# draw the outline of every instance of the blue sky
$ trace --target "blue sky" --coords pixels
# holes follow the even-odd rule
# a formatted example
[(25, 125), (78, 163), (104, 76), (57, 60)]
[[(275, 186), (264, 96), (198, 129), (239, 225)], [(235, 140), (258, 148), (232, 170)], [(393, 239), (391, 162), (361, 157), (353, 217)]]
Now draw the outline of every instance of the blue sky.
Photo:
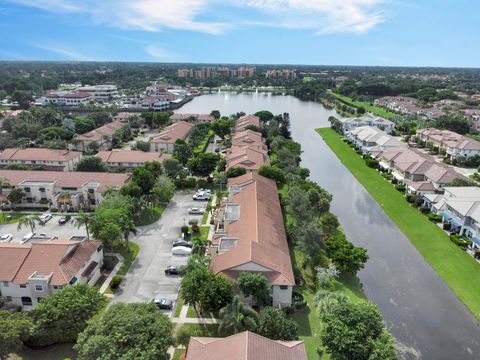
[(0, 60), (77, 60), (230, 63), (416, 66), (480, 67), (480, 0), (201, 0), (0, 0), (0, 31), (2, 42), (0, 53)]

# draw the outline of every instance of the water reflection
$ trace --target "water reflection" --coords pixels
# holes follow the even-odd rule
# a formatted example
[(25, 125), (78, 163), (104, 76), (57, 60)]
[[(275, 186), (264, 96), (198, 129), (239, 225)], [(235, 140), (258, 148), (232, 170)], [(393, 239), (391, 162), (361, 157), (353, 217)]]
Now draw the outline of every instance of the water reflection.
[(261, 110), (268, 110), (275, 114), (289, 112), (292, 125), (292, 136), (303, 146), (302, 165), (311, 169), (311, 178), (333, 194), (332, 210), (339, 218), (347, 236), (353, 243), (366, 247), (370, 257), (366, 267), (359, 274), (366, 295), (377, 304), (387, 323), (400, 345), (401, 357), (407, 359), (480, 359), (480, 331), (474, 318), (423, 259), (402, 232), (393, 224), (380, 207), (342, 164), (315, 132), (315, 128), (329, 126), (328, 117), (336, 113), (314, 102), (303, 102), (292, 96), (280, 96), (262, 93), (216, 93), (198, 97), (177, 111), (181, 113), (208, 113), (212, 110), (218, 110), (223, 114), (231, 114), (242, 111), (252, 113)]

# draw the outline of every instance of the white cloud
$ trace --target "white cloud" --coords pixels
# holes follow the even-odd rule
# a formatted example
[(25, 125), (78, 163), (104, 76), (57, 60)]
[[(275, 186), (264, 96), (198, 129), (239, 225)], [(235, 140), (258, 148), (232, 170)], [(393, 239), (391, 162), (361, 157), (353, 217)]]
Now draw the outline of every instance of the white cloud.
[[(214, 34), (219, 34), (238, 25), (263, 26), (270, 26), (294, 29), (311, 29), (317, 34), (340, 33), (364, 33), (370, 30), (385, 20), (385, 15), (380, 9), (380, 5), (391, 0), (231, 0), (224, 2), (217, 0), (75, 0), (6, 0), (8, 1), (53, 12), (78, 13), (86, 14), (97, 23), (120, 28), (154, 32), (166, 29), (184, 30)], [(229, 16), (229, 20), (224, 22), (204, 20), (205, 17), (217, 19), (220, 13), (216, 7), (220, 7)], [(251, 14), (242, 13), (242, 19), (237, 14), (239, 9), (247, 9)]]
[(378, 10), (378, 6), (384, 2), (384, 0), (250, 0), (244, 1), (240, 0), (238, 3), (248, 7), (255, 8), (261, 10), (268, 16), (273, 17), (276, 21), (267, 21), (264, 25), (271, 26), (276, 23), (279, 27), (296, 28), (310, 28), (315, 30), (317, 34), (337, 33), (342, 32), (364, 33), (384, 21), (384, 14)]
[(148, 31), (157, 31), (167, 28), (203, 32), (213, 34), (220, 34), (228, 27), (226, 23), (203, 21), (197, 19), (208, 10), (212, 0), (83, 0), (79, 1), (65, 0), (10, 0), (8, 1), (27, 6), (39, 8), (47, 11), (68, 13), (79, 12), (90, 15), (95, 22), (121, 28)]

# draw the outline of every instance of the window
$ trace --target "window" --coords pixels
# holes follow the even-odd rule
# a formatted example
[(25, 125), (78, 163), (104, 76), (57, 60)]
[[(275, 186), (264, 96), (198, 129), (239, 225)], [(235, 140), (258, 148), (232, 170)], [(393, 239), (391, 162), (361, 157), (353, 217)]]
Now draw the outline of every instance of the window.
[(4, 287), (9, 287), (9, 282), (7, 281), (3, 281), (2, 283)]
[(41, 192), (45, 192), (45, 188), (39, 188), (40, 193)]
[(21, 283), (20, 288), (27, 288), (27, 285), (26, 284), (22, 284)]
[(88, 189), (89, 194), (90, 193), (94, 193), (94, 189)]
[(43, 285), (39, 284), (36, 284), (35, 287), (35, 291), (42, 291), (43, 293)]
[(32, 306), (32, 299), (29, 297), (21, 297), (22, 305), (27, 306)]
[(5, 298), (6, 302), (12, 302), (12, 297), (10, 296), (6, 296)]
[(30, 192), (30, 190), (31, 192), (30, 187), (25, 187), (24, 190), (26, 192)]
[(280, 289), (283, 290), (287, 290), (288, 289), (288, 285), (280, 285)]

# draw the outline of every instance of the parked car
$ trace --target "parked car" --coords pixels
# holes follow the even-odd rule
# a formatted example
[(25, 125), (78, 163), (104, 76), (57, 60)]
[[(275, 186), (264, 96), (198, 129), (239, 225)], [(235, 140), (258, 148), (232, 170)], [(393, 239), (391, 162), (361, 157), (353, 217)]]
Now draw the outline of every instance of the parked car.
[(194, 208), (189, 208), (188, 210), (188, 214), (193, 215), (202, 215), (204, 214), (204, 210), (203, 210), (199, 208), (193, 207)]
[(165, 275), (179, 275), (180, 273), (180, 267), (175, 266), (171, 265), (165, 269)]
[(12, 240), (13, 236), (12, 234), (5, 234), (1, 236), (0, 237), (0, 242), (10, 242)]
[(47, 223), (51, 218), (52, 220), (52, 215), (47, 213), (40, 215), (40, 222), (43, 224)]
[(200, 191), (193, 195), (193, 200), (208, 201), (210, 198), (210, 194), (206, 192)]
[(173, 309), (173, 301), (165, 298), (157, 298), (157, 297), (151, 301), (160, 309), (163, 310), (169, 310)]
[(68, 215), (60, 217), (59, 221), (58, 219), (58, 224), (61, 225), (65, 224), (70, 221), (71, 217), (70, 215)]
[(179, 240), (174, 241), (173, 246), (174, 247), (182, 246), (192, 248), (193, 246), (192, 242), (183, 239), (179, 239)]
[(35, 236), (36, 233), (35, 232), (31, 232), (27, 234), (26, 234), (20, 242), (22, 244), (27, 242), (34, 236)]
[(172, 248), (172, 254), (175, 255), (189, 255), (192, 253), (192, 249), (190, 247), (182, 246), (177, 246)]

